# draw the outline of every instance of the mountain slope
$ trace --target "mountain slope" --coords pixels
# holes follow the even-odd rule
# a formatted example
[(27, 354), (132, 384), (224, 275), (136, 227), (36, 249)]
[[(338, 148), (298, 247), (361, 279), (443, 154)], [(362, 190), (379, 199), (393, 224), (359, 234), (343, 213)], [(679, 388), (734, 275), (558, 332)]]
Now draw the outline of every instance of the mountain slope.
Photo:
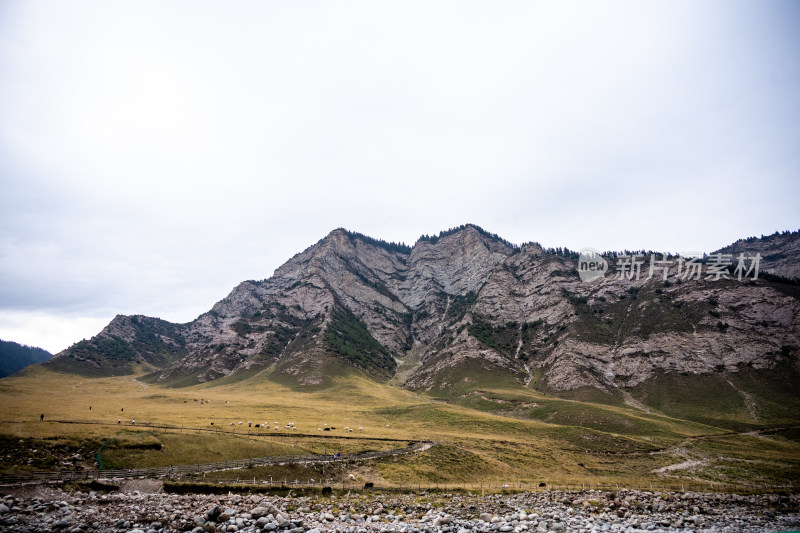
[(93, 375), (122, 375), (130, 373), (139, 368), (153, 366), (161, 366), (188, 353), (184, 334), (188, 329), (183, 325), (178, 325), (156, 318), (152, 318), (139, 315), (131, 316), (118, 315), (97, 335), (89, 340), (82, 340), (56, 355), (47, 365), (58, 370), (73, 371)]
[(51, 366), (86, 373), (124, 373), (151, 367), (149, 380), (180, 386), (212, 381), (245, 379), (258, 373), (295, 386), (319, 386), (340, 373), (356, 372), (384, 382), (393, 377), (402, 386), (453, 399), (485, 386), (528, 387), (557, 395), (591, 397), (675, 410), (674, 380), (712, 386), (733, 405), (731, 418), (755, 421), (800, 407), (796, 394), (787, 388), (770, 400), (762, 389), (778, 374), (798, 378), (800, 351), (800, 288), (792, 279), (791, 265), (797, 263), (800, 238), (797, 232), (736, 242), (719, 253), (762, 255), (761, 271), (776, 275), (737, 279), (734, 262), (714, 281), (713, 258), (703, 261), (700, 279), (677, 275), (682, 260), (658, 256), (653, 259), (669, 263), (666, 282), (658, 269), (649, 279), (649, 257), (642, 256), (640, 278), (626, 275), (623, 258), (608, 254), (609, 271), (597, 281), (585, 282), (579, 277), (577, 254), (564, 249), (546, 250), (534, 243), (517, 247), (475, 226), (467, 225), (421, 239), (411, 248), (338, 229), (282, 265), (270, 279), (244, 282), (194, 322), (179, 325), (145, 317), (118, 317), (97, 336), (57, 354)]
[(48, 360), (53, 356), (48, 352), (40, 348), (32, 347), (9, 341), (4, 341), (0, 340), (0, 378), (11, 375), (24, 368), (33, 364), (41, 363)]
[(734, 243), (719, 250), (720, 253), (725, 253), (737, 256), (741, 253), (759, 253), (764, 259), (765, 265), (764, 272), (792, 280), (800, 280), (800, 264), (797, 260), (800, 255), (800, 240), (797, 232), (783, 231), (759, 238), (753, 237), (738, 240)]

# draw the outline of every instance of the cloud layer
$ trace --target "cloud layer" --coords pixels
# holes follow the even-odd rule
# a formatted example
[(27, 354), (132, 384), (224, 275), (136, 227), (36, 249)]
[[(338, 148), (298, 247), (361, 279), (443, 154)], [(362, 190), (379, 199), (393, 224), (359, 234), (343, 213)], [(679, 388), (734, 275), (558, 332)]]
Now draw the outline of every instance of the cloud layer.
[(797, 32), (800, 10), (795, 2), (632, 2), (596, 3), (568, 2), (238, 3), (235, 9), (216, 2), (3, 3), (0, 11), (0, 337), (58, 350), (93, 333), (116, 313), (141, 313), (178, 321), (192, 320), (244, 279), (263, 279), (293, 254), (340, 226), (388, 240), (412, 242), (419, 236), (471, 221), (514, 242), (536, 240), (551, 246), (712, 250), (740, 237), (800, 227), (799, 197), (800, 49)]

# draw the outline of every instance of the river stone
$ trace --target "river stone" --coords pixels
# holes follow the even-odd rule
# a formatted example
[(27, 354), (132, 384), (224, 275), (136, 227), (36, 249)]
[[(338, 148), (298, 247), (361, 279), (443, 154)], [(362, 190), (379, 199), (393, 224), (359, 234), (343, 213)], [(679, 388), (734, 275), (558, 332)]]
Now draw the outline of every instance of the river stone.
[(253, 519), (259, 519), (263, 517), (265, 517), (269, 514), (269, 510), (265, 507), (263, 507), (259, 506), (252, 509), (249, 514), (250, 514)]
[(222, 512), (221, 508), (218, 506), (214, 506), (213, 508), (209, 510), (206, 514), (209, 520), (216, 521), (219, 516)]

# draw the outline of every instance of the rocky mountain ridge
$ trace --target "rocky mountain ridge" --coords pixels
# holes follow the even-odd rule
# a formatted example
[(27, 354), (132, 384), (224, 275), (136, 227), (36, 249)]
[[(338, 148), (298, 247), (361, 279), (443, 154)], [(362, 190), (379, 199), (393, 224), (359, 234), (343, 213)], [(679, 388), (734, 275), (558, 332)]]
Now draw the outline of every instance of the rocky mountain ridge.
[[(578, 274), (578, 254), (565, 249), (547, 250), (532, 242), (518, 247), (471, 224), (430, 237), (423, 237), (412, 247), (383, 242), (339, 228), (288, 261), (266, 280), (243, 282), (205, 314), (184, 325), (141, 316), (118, 316), (99, 334), (56, 355), (50, 366), (89, 373), (122, 373), (149, 367), (149, 380), (183, 386), (210, 381), (246, 379), (257, 374), (298, 386), (322, 385), (341, 372), (360, 371), (380, 380), (392, 379), (407, 388), (455, 394), (488, 382), (556, 392), (590, 389), (609, 394), (638, 387), (664, 375), (725, 376), (741, 372), (776, 371), (797, 374), (800, 348), (800, 309), (797, 265), (800, 232), (740, 241), (719, 251), (733, 256), (720, 280), (706, 279), (713, 257), (706, 259), (701, 279), (679, 278), (677, 259), (672, 257), (666, 282), (659, 272), (647, 279), (649, 257), (643, 257), (639, 279), (620, 271), (624, 258), (607, 256), (610, 270), (598, 280), (585, 283)], [(762, 254), (759, 280), (752, 273), (739, 281), (734, 270), (738, 253)]]

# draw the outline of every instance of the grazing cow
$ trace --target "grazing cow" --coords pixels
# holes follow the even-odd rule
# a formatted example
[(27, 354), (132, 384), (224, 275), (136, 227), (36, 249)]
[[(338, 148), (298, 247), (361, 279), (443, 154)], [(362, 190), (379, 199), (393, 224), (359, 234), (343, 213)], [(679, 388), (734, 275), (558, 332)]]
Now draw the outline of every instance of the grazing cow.
[(255, 427), (258, 428), (261, 426), (259, 424), (255, 424)]
[(546, 487), (546, 483), (542, 482), (537, 485), (541, 488), (542, 488)]
[(364, 489), (370, 489), (374, 488), (374, 483), (372, 482), (366, 482), (364, 486)]
[(330, 431), (330, 428), (326, 427), (325, 426), (324, 431)]
[(322, 495), (324, 496), (328, 495), (328, 496), (332, 494), (332, 488), (328, 486), (322, 488)]

